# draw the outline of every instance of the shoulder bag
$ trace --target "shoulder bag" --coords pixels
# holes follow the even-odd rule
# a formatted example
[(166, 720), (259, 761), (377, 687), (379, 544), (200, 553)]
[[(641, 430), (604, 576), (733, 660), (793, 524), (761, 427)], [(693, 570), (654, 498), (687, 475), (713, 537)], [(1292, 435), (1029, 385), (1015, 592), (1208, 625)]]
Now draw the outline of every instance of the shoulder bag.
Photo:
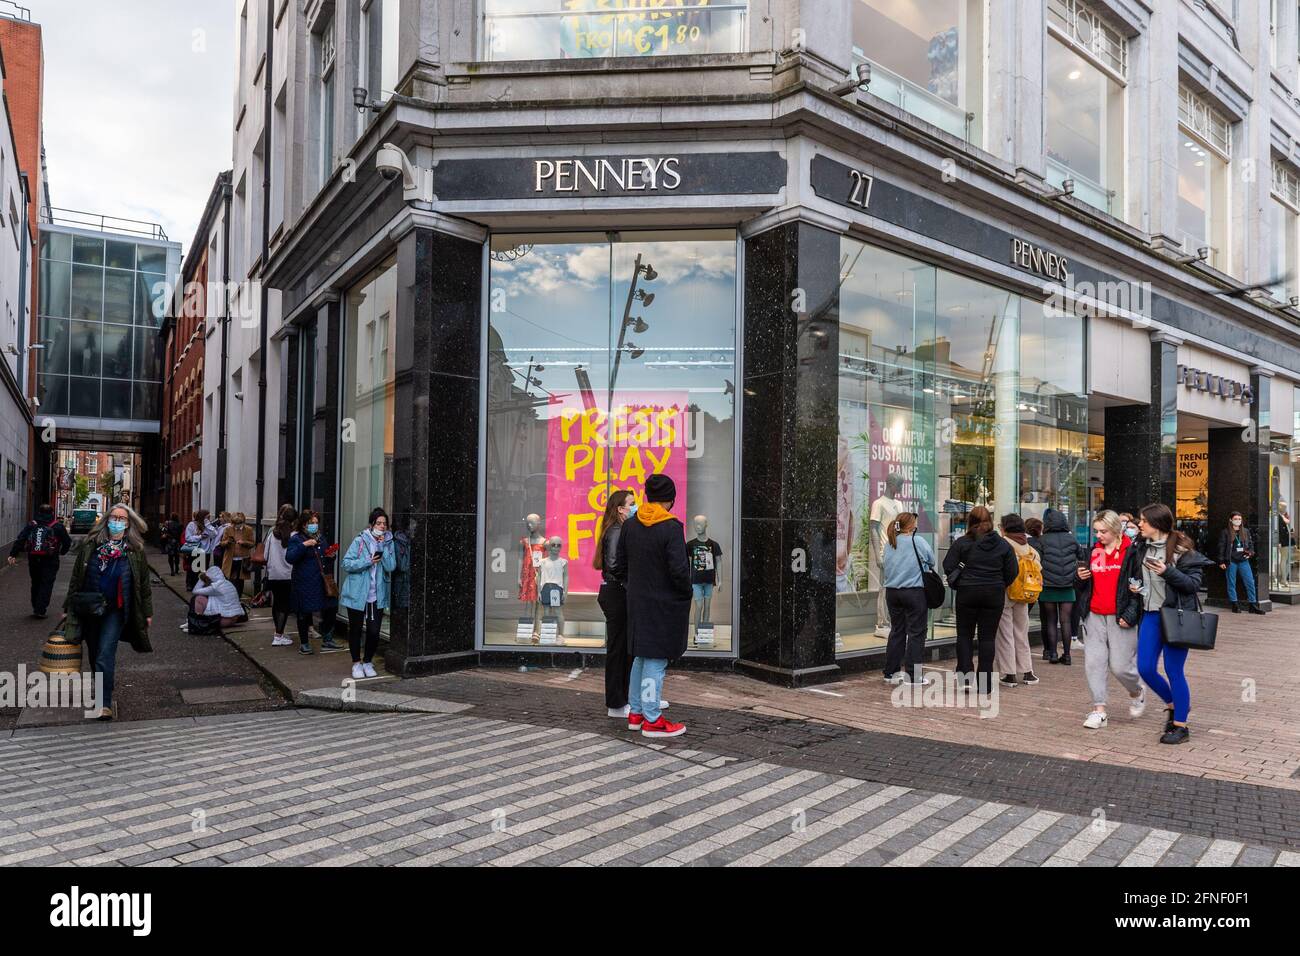
[(1183, 649), (1210, 650), (1214, 649), (1216, 640), (1218, 615), (1202, 611), (1198, 596), (1194, 610), (1186, 610), (1180, 607), (1161, 607), (1160, 615), (1164, 640), (1168, 646)]
[(912, 539), (917, 562), (921, 572), (927, 607), (931, 609), (936, 609), (944, 605), (946, 597), (945, 587), (941, 577), (933, 570), (927, 570), (920, 557), (914, 533)]
[(337, 583), (331, 576), (327, 574), (320, 555), (319, 548), (317, 548), (316, 557), (322, 579), (324, 594), (331, 599), (337, 599), (339, 596), (339, 588)]
[(95, 591), (93, 592), (77, 592), (72, 595), (70, 603), (70, 612), (81, 619), (103, 617), (107, 611), (107, 599), (103, 593)]

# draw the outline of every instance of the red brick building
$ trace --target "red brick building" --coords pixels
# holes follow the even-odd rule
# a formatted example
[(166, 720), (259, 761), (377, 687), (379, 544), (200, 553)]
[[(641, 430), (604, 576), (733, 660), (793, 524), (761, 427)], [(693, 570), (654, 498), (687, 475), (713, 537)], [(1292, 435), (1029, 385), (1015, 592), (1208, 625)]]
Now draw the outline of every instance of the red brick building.
[(221, 275), (209, 276), (209, 237), (214, 220), (224, 204), (230, 202), (231, 174), (227, 172), (218, 175), (182, 268), (179, 285), (162, 327), (164, 374), (162, 403), (163, 495), (165, 514), (178, 514), (184, 523), (199, 503), (204, 411), (203, 407), (205, 339), (209, 309), (220, 315), (220, 296), (224, 294)]

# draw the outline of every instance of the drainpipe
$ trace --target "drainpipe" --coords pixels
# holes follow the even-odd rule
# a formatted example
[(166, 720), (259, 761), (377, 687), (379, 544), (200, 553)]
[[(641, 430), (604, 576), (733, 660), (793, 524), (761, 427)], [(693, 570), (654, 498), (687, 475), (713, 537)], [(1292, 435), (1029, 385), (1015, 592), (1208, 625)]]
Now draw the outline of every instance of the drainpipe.
[(213, 512), (217, 514), (226, 509), (228, 444), (227, 439), (227, 405), (228, 349), (230, 313), (230, 251), (232, 191), (232, 182), (228, 179), (223, 188), (223, 222), (222, 283), (224, 308), (221, 318), (218, 440), (214, 503)]
[[(259, 321), (258, 431), (257, 442), (255, 540), (261, 543), (263, 532), (265, 469), (266, 404), (267, 386), (266, 369), (268, 362), (268, 324), (269, 292), (265, 279), (269, 257), (271, 210), (271, 171), (273, 158), (271, 136), (273, 116), (274, 40), (274, 12), (272, 4), (266, 4), (267, 15), (265, 28), (266, 64), (264, 75), (264, 119), (262, 136), (263, 178), (262, 240)], [(256, 577), (259, 586), (261, 578), (259, 568)]]

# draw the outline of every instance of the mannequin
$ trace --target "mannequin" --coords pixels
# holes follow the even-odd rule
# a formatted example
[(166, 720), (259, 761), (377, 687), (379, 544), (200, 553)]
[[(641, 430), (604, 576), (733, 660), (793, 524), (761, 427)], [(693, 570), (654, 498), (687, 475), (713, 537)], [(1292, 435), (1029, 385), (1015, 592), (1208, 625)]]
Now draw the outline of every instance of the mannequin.
[(708, 537), (708, 518), (704, 515), (696, 515), (693, 519), (695, 537), (687, 542), (688, 559), (691, 567), (693, 598), (695, 609), (694, 617), (697, 633), (700, 626), (711, 622), (710, 612), (712, 595), (715, 588), (720, 589), (722, 585), (721, 562), (722, 550), (718, 543)]
[(872, 503), (870, 513), (871, 559), (873, 571), (873, 579), (877, 587), (877, 619), (875, 629), (876, 636), (888, 636), (891, 625), (883, 582), (883, 561), (886, 530), (904, 509), (903, 503), (897, 499), (904, 481), (900, 475), (891, 472), (886, 479), (884, 493)]
[(525, 520), (527, 534), (518, 541), (521, 547), (521, 563), (518, 599), (526, 605), (525, 614), (521, 619), (521, 624), (525, 621), (531, 619), (531, 633), (535, 644), (540, 632), (541, 610), (538, 580), (538, 572), (546, 551), (545, 538), (542, 532), (542, 518), (534, 513), (528, 515)]
[(1277, 539), (1279, 545), (1278, 582), (1282, 588), (1289, 591), (1291, 587), (1290, 577), (1291, 569), (1291, 557), (1295, 534), (1292, 516), (1289, 513), (1287, 501), (1278, 501)]
[(545, 544), (547, 555), (542, 561), (538, 569), (537, 581), (540, 589), (537, 607), (539, 618), (556, 618), (556, 638), (562, 642), (564, 627), (564, 620), (562, 607), (569, 588), (568, 560), (560, 556), (563, 546), (563, 540), (558, 536), (552, 536)]

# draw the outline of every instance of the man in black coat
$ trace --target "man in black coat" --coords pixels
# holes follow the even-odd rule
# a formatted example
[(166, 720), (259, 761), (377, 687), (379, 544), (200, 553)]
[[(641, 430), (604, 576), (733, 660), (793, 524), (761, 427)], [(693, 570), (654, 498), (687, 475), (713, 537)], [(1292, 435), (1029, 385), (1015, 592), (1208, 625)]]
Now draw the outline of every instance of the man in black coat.
[(660, 709), (662, 682), (669, 662), (686, 652), (692, 591), (683, 523), (670, 513), (677, 493), (673, 481), (667, 475), (654, 474), (645, 482), (645, 502), (622, 527), (616, 551), (616, 564), (626, 586), (629, 654), (633, 657), (629, 691), (628, 730), (639, 730), (646, 737), (677, 737), (686, 731), (684, 725), (666, 720)]
[(30, 597), (33, 617), (44, 618), (50, 601), (61, 558), (71, 548), (71, 539), (63, 524), (58, 521), (50, 504), (42, 503), (37, 510), (36, 517), (22, 530), (12, 546), (8, 562), (11, 566), (17, 564), (17, 555), (26, 551), (31, 582)]

